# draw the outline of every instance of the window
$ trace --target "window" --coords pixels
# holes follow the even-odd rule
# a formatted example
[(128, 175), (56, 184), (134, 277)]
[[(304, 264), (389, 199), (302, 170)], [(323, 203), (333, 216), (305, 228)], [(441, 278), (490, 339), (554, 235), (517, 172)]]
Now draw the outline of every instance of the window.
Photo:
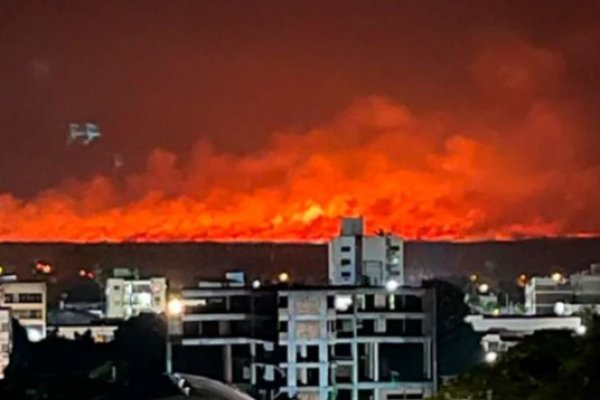
[(281, 332), (288, 332), (288, 322), (286, 321), (279, 321), (278, 325), (278, 331)]
[(341, 272), (341, 277), (345, 279), (349, 279), (351, 277), (351, 273), (348, 271), (343, 271), (345, 272)]
[(349, 252), (351, 251), (351, 247), (349, 246), (342, 246), (341, 249), (342, 252)]
[(394, 246), (390, 246), (390, 250), (393, 251), (399, 251), (400, 249), (401, 248), (397, 245), (392, 245)]
[(7, 303), (13, 303), (15, 302), (15, 298), (14, 294), (10, 293), (6, 294), (5, 294), (4, 298), (4, 302)]
[(287, 308), (288, 306), (288, 297), (283, 295), (278, 297), (278, 308)]
[(3, 323), (1, 324), (0, 325), (0, 332), (8, 332), (9, 330), (9, 324), (7, 323)]
[(341, 259), (341, 265), (344, 266), (351, 265), (351, 260), (349, 259)]
[(12, 312), (15, 318), (20, 320), (21, 319), (41, 319), (42, 317), (42, 310), (30, 310), (24, 309), (26, 310), (13, 310)]
[(19, 303), (42, 303), (42, 294), (40, 293), (21, 293), (18, 295)]

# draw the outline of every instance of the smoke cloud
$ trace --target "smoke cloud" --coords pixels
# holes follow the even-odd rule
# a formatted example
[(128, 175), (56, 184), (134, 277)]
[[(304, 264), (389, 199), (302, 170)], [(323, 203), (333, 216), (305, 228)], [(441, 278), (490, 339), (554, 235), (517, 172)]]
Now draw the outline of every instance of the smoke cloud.
[(472, 78), (473, 94), (459, 101), (464, 106), (417, 113), (398, 100), (375, 95), (354, 101), (334, 118), (306, 131), (283, 131), (273, 133), (265, 146), (253, 153), (241, 156), (218, 151), (209, 141), (200, 139), (186, 158), (156, 148), (148, 157), (145, 169), (120, 179), (100, 175), (88, 181), (71, 181), (29, 199), (19, 199), (7, 193), (0, 195), (0, 241), (78, 241), (249, 240), (322, 240), (336, 233), (339, 216), (365, 215), (370, 230), (385, 229), (411, 239), (445, 239), (458, 240), (503, 239), (542, 236), (579, 236), (600, 234), (600, 185), (600, 163), (588, 154), (589, 117), (585, 107), (572, 93), (565, 57), (560, 53), (510, 36), (489, 45), (474, 58), (467, 69)]

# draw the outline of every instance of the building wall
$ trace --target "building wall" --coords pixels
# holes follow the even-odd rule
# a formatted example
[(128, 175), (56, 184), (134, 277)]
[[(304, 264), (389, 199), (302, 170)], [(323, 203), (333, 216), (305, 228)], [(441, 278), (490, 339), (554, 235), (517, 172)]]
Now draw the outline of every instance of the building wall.
[[(431, 292), (423, 290), (400, 290), (392, 294), (381, 288), (347, 288), (337, 290), (333, 288), (318, 290), (283, 290), (279, 292), (280, 298), (286, 299), (279, 302), (280, 339), (279, 344), (284, 349), (285, 359), (279, 366), (285, 370), (286, 385), (283, 389), (288, 395), (323, 400), (335, 395), (339, 398), (383, 400), (399, 395), (409, 394), (423, 398), (432, 394), (435, 388), (435, 332), (433, 313), (434, 298)], [(351, 306), (345, 307), (347, 298), (351, 300)]]
[(126, 319), (144, 312), (162, 313), (166, 309), (167, 285), (166, 278), (158, 277), (154, 277), (149, 279), (138, 279), (108, 278), (106, 285), (106, 318)]
[(5, 307), (10, 308), (12, 316), (17, 319), (22, 326), (26, 329), (30, 340), (35, 341), (45, 338), (46, 334), (47, 306), (47, 290), (45, 282), (8, 282), (0, 285), (0, 307)]
[(83, 325), (81, 326), (60, 326), (53, 328), (57, 335), (57, 336), (73, 340), (80, 336), (84, 335), (90, 332), (95, 343), (105, 343), (114, 340), (115, 333), (118, 328), (117, 326), (93, 326)]
[(332, 239), (329, 244), (329, 280), (332, 285), (339, 286), (347, 286), (367, 284), (371, 286), (383, 286), (388, 280), (393, 279), (401, 285), (405, 283), (404, 270), (404, 244), (402, 239), (393, 235), (386, 234), (373, 236), (363, 235), (362, 219), (350, 219), (352, 223), (345, 230), (344, 226), (346, 218), (342, 222), (341, 235)]
[(10, 356), (12, 341), (12, 336), (11, 321), (10, 310), (7, 308), (0, 308), (0, 379), (4, 379), (4, 371), (8, 365)]

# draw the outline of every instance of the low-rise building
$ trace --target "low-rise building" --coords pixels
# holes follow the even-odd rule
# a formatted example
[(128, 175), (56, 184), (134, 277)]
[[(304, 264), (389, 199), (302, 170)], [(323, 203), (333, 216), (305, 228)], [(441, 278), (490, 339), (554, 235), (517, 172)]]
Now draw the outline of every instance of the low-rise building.
[(574, 332), (576, 334), (584, 334), (587, 330), (580, 317), (572, 316), (531, 316), (521, 315), (499, 316), (469, 315), (464, 320), (472, 325), (474, 331), (482, 334), (481, 343), (482, 349), (486, 356), (486, 360), (490, 362), (494, 362), (497, 355), (506, 351), (520, 342), (527, 336), (534, 334), (535, 332), (547, 330), (565, 330)]
[(578, 314), (584, 311), (589, 310), (596, 313), (600, 313), (600, 264), (592, 264), (590, 270), (566, 276), (556, 273), (548, 277), (532, 277), (525, 287), (525, 305), (526, 313), (530, 315), (567, 315)]
[(35, 282), (15, 281), (0, 284), (0, 306), (9, 308), (13, 318), (17, 319), (26, 330), (29, 340), (34, 341), (39, 341), (46, 337), (47, 299), (47, 288), (45, 282)]
[(0, 307), (0, 379), (4, 379), (4, 371), (9, 363), (12, 344), (12, 327), (10, 309), (5, 307)]
[(106, 318), (111, 319), (127, 319), (133, 316), (148, 312), (161, 313), (165, 311), (167, 300), (167, 282), (165, 277), (153, 277), (145, 279), (131, 278), (124, 278), (108, 278), (106, 284)]

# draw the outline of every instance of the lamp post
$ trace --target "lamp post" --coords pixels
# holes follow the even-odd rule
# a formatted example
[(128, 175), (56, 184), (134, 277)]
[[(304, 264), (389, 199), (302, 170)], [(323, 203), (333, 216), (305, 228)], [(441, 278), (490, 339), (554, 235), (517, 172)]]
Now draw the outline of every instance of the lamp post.
[(184, 308), (183, 302), (178, 298), (173, 298), (169, 300), (167, 305), (166, 320), (167, 318), (166, 347), (166, 370), (167, 374), (172, 374), (173, 370), (172, 361), (172, 348), (171, 335), (174, 330), (174, 326), (183, 312)]

